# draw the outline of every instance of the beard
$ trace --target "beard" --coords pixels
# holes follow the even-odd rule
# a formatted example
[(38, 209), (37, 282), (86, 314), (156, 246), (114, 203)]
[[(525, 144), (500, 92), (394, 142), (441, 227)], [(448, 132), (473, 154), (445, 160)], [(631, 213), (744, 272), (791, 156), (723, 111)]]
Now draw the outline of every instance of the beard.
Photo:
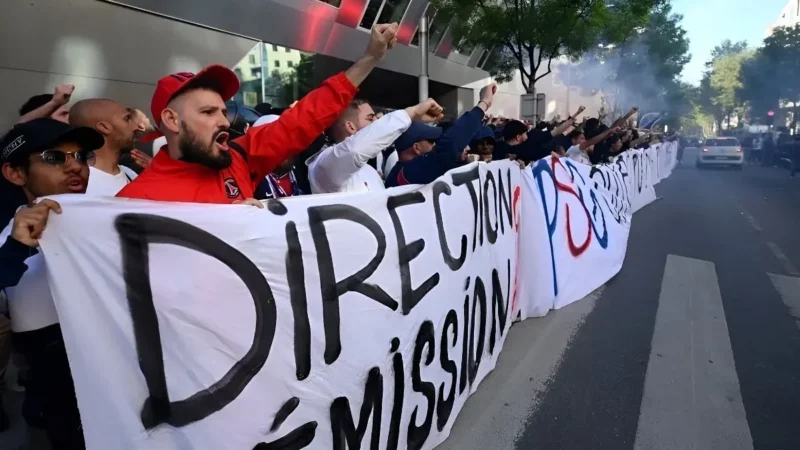
[(215, 155), (214, 153), (214, 147), (217, 137), (227, 130), (217, 130), (214, 134), (209, 142), (202, 142), (200, 138), (183, 122), (181, 124), (181, 132), (179, 136), (179, 147), (181, 151), (181, 160), (186, 162), (199, 164), (212, 169), (219, 170), (228, 168), (232, 163), (232, 158), (229, 152), (221, 152)]

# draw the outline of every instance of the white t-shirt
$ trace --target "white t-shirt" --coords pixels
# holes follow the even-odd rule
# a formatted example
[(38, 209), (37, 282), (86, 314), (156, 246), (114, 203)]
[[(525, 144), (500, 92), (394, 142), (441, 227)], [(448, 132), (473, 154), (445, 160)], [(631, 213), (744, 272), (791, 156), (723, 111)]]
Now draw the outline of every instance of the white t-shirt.
[(138, 176), (133, 170), (123, 166), (118, 166), (121, 172), (116, 175), (112, 175), (94, 167), (90, 167), (90, 174), (86, 194), (98, 196), (114, 196), (128, 184)]
[(578, 145), (574, 145), (568, 149), (566, 153), (566, 157), (574, 161), (589, 165), (591, 165), (591, 161), (588, 155), (585, 151), (581, 150)]
[(377, 158), (377, 165), (379, 169), (379, 172), (384, 179), (391, 172), (393, 168), (399, 160), (398, 152), (392, 151), (388, 156), (384, 158), (383, 153), (380, 153)]
[[(49, 288), (48, 274), (43, 256), (40, 252), (24, 260), (28, 268), (16, 286), (5, 289), (8, 305), (8, 309), (11, 320), (11, 328), (13, 332), (23, 332), (37, 330), (60, 322), (59, 321), (53, 298)], [(0, 242), (5, 243), (12, 230), (13, 219), (0, 235)]]
[(369, 160), (376, 157), (384, 149), (388, 147), (404, 132), (411, 126), (411, 119), (404, 109), (388, 114), (339, 143), (325, 148), (307, 161), (309, 182), (313, 194), (348, 192), (366, 192), (386, 189), (382, 177), (376, 170), (368, 164)]

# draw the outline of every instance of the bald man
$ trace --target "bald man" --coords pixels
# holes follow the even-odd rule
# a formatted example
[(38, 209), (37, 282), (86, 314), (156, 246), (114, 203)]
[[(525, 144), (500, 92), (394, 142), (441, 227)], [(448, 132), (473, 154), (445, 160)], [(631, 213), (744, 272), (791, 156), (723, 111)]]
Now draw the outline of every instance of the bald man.
[(70, 124), (74, 126), (83, 126), (92, 128), (102, 134), (105, 140), (104, 146), (97, 150), (94, 163), (90, 168), (89, 180), (86, 195), (114, 196), (137, 176), (134, 171), (126, 167), (119, 165), (121, 155), (131, 152), (134, 148), (135, 143), (145, 131), (145, 127), (137, 117), (136, 110), (124, 106), (112, 100), (106, 99), (91, 99), (78, 102), (70, 110)]

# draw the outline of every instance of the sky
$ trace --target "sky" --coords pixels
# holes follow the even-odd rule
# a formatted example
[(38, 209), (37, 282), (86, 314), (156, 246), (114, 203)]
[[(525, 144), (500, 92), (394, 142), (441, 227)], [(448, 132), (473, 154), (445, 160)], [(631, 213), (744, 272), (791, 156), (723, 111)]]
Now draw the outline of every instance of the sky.
[(736, 41), (746, 40), (750, 46), (754, 48), (762, 44), (766, 27), (777, 20), (782, 9), (789, 0), (672, 0), (673, 11), (684, 16), (682, 24), (690, 41), (690, 52), (693, 58), (684, 68), (682, 76), (684, 81), (698, 85), (705, 68), (705, 62), (710, 59), (711, 50), (725, 39)]

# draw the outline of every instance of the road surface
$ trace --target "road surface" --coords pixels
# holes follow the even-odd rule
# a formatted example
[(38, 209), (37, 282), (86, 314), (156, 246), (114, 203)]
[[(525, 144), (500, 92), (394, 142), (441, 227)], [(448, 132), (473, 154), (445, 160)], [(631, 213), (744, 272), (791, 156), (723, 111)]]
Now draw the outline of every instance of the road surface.
[(514, 324), (496, 370), (486, 378), (458, 418), (450, 437), (440, 449), (576, 449), (611, 450), (640, 449), (712, 450), (721, 449), (800, 449), (800, 254), (800, 179), (789, 179), (787, 170), (746, 166), (743, 171), (695, 169), (696, 151), (689, 149), (673, 175), (655, 188), (661, 199), (635, 214), (623, 271), (588, 298), (542, 318)]

